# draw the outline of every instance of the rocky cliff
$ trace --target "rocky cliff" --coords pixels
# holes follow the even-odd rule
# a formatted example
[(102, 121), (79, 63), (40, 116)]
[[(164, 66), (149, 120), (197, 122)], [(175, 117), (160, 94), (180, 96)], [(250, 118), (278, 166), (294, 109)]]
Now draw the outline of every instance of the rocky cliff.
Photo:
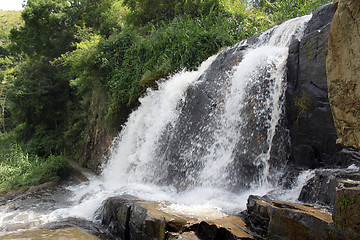
[(330, 27), (334, 12), (333, 8), (331, 4), (327, 4), (316, 10), (308, 23), (301, 41), (295, 40), (290, 44), (288, 63), (288, 86), (286, 96), (286, 111), (291, 141), (290, 161), (295, 167), (306, 168), (316, 168), (325, 166), (334, 165), (335, 161), (334, 157), (337, 151), (336, 140), (337, 136), (333, 121), (327, 91), (326, 62), (326, 57), (328, 49), (328, 39)]
[(338, 135), (337, 143), (341, 145), (353, 147), (360, 150), (360, 84), (359, 80), (360, 76), (360, 1), (356, 0), (335, 0), (334, 3), (335, 12), (329, 36), (329, 47), (327, 59), (327, 71), (329, 94), (329, 98)]

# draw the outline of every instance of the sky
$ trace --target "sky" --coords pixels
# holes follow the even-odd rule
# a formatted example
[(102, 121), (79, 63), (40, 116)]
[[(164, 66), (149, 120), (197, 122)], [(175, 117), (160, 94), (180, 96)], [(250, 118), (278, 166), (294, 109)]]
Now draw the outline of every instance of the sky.
[(24, 0), (0, 0), (0, 9), (5, 10), (22, 10), (22, 5)]

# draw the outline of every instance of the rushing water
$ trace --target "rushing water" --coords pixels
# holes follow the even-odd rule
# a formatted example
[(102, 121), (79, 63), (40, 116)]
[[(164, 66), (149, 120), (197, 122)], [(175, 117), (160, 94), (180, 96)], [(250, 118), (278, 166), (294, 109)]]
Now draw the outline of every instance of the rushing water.
[[(277, 182), (283, 166), (274, 159), (274, 151), (278, 154), (285, 151), (285, 145), (279, 144), (289, 140), (275, 141), (281, 120), (283, 116), (284, 95), (286, 87), (285, 75), (288, 46), (294, 37), (301, 38), (303, 29), (310, 16), (306, 16), (288, 21), (258, 36), (257, 42), (252, 44), (244, 41), (225, 51), (236, 51), (246, 48), (243, 52), (242, 60), (224, 73), (222, 79), (211, 79), (211, 71), (217, 67), (215, 63), (222, 53), (211, 57), (201, 65), (197, 71), (182, 71), (168, 79), (160, 82), (158, 90), (148, 90), (147, 95), (140, 99), (141, 104), (138, 109), (131, 114), (123, 130), (113, 142), (111, 157), (103, 168), (102, 175), (78, 186), (72, 186), (67, 189), (73, 191), (72, 206), (58, 209), (46, 215), (44, 222), (70, 216), (93, 220), (96, 210), (107, 197), (128, 193), (143, 199), (169, 202), (168, 211), (185, 213), (208, 218), (217, 218), (229, 212), (244, 209), (249, 194), (262, 195), (278, 187)], [(210, 98), (205, 104), (201, 105), (202, 100), (192, 93), (202, 91), (205, 99)], [(283, 195), (283, 198), (293, 198), (299, 187), (299, 183), (293, 191)], [(204, 87), (211, 81), (217, 81), (213, 92)], [(299, 181), (305, 181), (311, 172), (299, 176)], [(194, 109), (194, 103), (199, 103), (202, 108)]]

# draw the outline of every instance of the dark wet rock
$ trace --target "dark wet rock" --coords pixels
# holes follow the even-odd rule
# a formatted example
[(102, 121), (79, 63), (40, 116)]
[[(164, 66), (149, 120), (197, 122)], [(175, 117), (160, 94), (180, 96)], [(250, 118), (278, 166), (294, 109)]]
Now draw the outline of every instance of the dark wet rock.
[[(189, 168), (196, 168), (201, 167), (200, 159), (208, 151), (207, 147), (215, 141), (212, 134), (214, 129), (216, 129), (216, 116), (220, 114), (222, 104), (224, 100), (227, 87), (229, 84), (229, 71), (241, 61), (247, 47), (239, 44), (222, 52), (221, 52), (208, 69), (200, 78), (197, 83), (187, 88), (185, 100), (180, 104), (180, 115), (177, 121), (169, 126), (169, 131), (164, 132), (155, 152), (159, 154), (159, 158), (167, 159), (166, 163), (156, 168), (163, 172), (163, 169), (167, 169), (168, 174), (160, 180), (160, 184), (177, 183), (177, 189), (184, 189), (193, 184), (182, 180), (190, 178), (185, 175), (190, 173), (184, 171), (185, 165)], [(184, 149), (192, 153), (192, 160), (184, 159)], [(196, 146), (194, 146), (193, 142), (196, 142)], [(149, 180), (154, 177), (151, 175)], [(155, 174), (159, 176), (164, 174)]]
[[(44, 210), (48, 210), (49, 206), (45, 206), (47, 202), (52, 205), (56, 200), (54, 199), (67, 199), (62, 197), (66, 195), (65, 192), (70, 192), (62, 188), (64, 187), (57, 182), (50, 182), (42, 184), (35, 186), (33, 186), (27, 189), (15, 191), (16, 192), (10, 192), (0, 197), (0, 206), (6, 206), (10, 210), (20, 210), (33, 209), (37, 208), (42, 209), (41, 205), (42, 205), (44, 205)], [(42, 203), (39, 207), (39, 204), (42, 200)], [(51, 208), (54, 206), (49, 207)]]
[(315, 176), (309, 180), (306, 184), (302, 189), (298, 199), (300, 201), (308, 203), (316, 203), (331, 207), (335, 206), (334, 205), (336, 188), (338, 184), (338, 180), (335, 175), (333, 175), (334, 171), (328, 170), (330, 171), (316, 171)]
[(43, 184), (36, 186), (34, 186), (23, 192), (15, 193), (15, 195), (10, 194), (7, 198), (6, 195), (1, 203), (10, 211), (18, 210), (19, 211), (28, 210), (32, 210), (43, 213), (49, 212), (57, 208), (66, 207), (70, 202), (69, 196), (71, 196), (72, 192), (66, 188), (67, 184), (63, 185), (56, 182), (51, 182)]
[(310, 203), (315, 203), (323, 205), (333, 209), (335, 204), (336, 194), (338, 187), (343, 185), (348, 186), (352, 180), (356, 182), (360, 180), (360, 174), (356, 170), (346, 169), (334, 169), (332, 170), (326, 169), (322, 170), (316, 170), (314, 177), (310, 179), (302, 189), (298, 199), (303, 202)]
[(347, 167), (351, 165), (355, 165), (359, 167), (360, 167), (360, 153), (355, 150), (352, 148), (343, 148), (339, 151), (338, 151), (335, 157), (336, 157), (336, 164), (341, 167)]
[(44, 229), (53, 230), (72, 228), (75, 228), (82, 232), (98, 238), (104, 240), (109, 240), (116, 239), (116, 237), (111, 234), (104, 226), (84, 219), (72, 218), (67, 218), (57, 222), (52, 222), (47, 224), (43, 226)]
[(199, 238), (203, 240), (234, 239), (256, 239), (247, 227), (245, 222), (238, 216), (228, 216), (219, 219), (202, 221), (191, 226), (190, 227), (191, 230), (192, 228)]
[(95, 173), (90, 170), (91, 169), (81, 167), (78, 163), (71, 161), (70, 162), (70, 170), (69, 177), (70, 181), (71, 181), (76, 184), (79, 183), (86, 181), (88, 181), (90, 176), (95, 176)]
[(247, 221), (251, 227), (257, 227), (252, 231), (257, 231), (263, 239), (277, 239), (275, 240), (288, 239), (345, 239), (344, 234), (333, 225), (333, 221), (331, 215), (326, 209), (316, 205), (305, 205), (272, 200), (256, 196), (250, 196), (248, 200), (247, 209), (247, 213), (248, 217)]
[(225, 240), (230, 239), (255, 239), (248, 229), (245, 223), (240, 217), (234, 216), (230, 216), (213, 220), (205, 220), (176, 213), (171, 213), (164, 210), (164, 205), (159, 203), (153, 202), (142, 201), (128, 195), (109, 198), (102, 208), (101, 213), (102, 224), (107, 227), (114, 235), (124, 240), (136, 240), (157, 239), (161, 240), (166, 239), (199, 239), (204, 240), (221, 239)]
[(305, 34), (301, 41), (296, 40), (292, 42), (289, 49), (288, 70), (288, 82), (286, 110), (290, 133), (291, 143), (291, 162), (294, 166), (304, 168), (315, 168), (325, 166), (334, 165), (334, 157), (337, 151), (336, 140), (337, 136), (332, 117), (327, 91), (326, 63), (326, 59), (328, 48), (327, 42), (333, 14), (332, 4), (328, 4), (315, 11), (305, 30)]
[(56, 182), (50, 182), (46, 183), (35, 186), (30, 187), (26, 189), (22, 189), (15, 191), (6, 193), (0, 196), (0, 206), (4, 205), (9, 202), (13, 200), (17, 199), (24, 195), (27, 195), (43, 191), (47, 189), (52, 189), (58, 186), (58, 183)]
[(313, 12), (311, 20), (308, 23), (307, 27), (304, 32), (305, 35), (311, 33), (320, 29), (324, 26), (328, 25), (331, 21), (333, 18), (334, 14), (334, 10), (332, 4), (330, 3), (331, 4), (327, 4), (320, 7)]
[[(259, 35), (240, 43), (219, 54), (210, 67), (200, 78), (197, 82), (187, 89), (185, 98), (179, 105), (180, 117), (166, 128), (170, 130), (163, 133), (155, 151), (158, 155), (153, 158), (166, 159), (166, 162), (154, 162), (153, 167), (159, 170), (154, 175), (163, 177), (155, 183), (162, 184), (175, 184), (176, 188), (183, 190), (196, 184), (198, 171), (187, 171), (183, 169), (202, 169), (204, 162), (200, 160), (211, 151), (208, 147), (220, 140), (215, 134), (221, 124), (228, 124), (230, 128), (239, 133), (239, 138), (233, 140), (234, 147), (232, 155), (235, 163), (227, 168), (229, 182), (220, 187), (235, 191), (249, 188), (251, 183), (259, 181), (258, 176), (262, 174), (265, 167), (261, 161), (255, 162), (268, 151), (268, 138), (269, 120), (271, 116), (271, 106), (267, 106), (267, 102), (274, 79), (271, 75), (272, 65), (257, 69), (261, 72), (253, 76), (255, 84), (249, 84), (245, 86), (246, 95), (241, 103), (242, 108), (237, 117), (244, 120), (233, 124), (223, 123), (222, 115), (225, 111), (226, 96), (229, 90), (230, 78), (235, 71), (234, 67), (242, 61), (246, 49), (252, 48)], [(282, 146), (288, 145), (288, 132), (283, 121), (279, 121), (278, 128), (272, 142), (270, 166), (270, 181), (275, 180), (277, 172), (284, 167), (287, 160), (287, 153)], [(184, 154), (185, 150), (191, 154), (191, 160)], [(153, 175), (149, 175), (147, 181), (153, 181)], [(182, 179), (194, 179), (195, 182), (186, 181)]]

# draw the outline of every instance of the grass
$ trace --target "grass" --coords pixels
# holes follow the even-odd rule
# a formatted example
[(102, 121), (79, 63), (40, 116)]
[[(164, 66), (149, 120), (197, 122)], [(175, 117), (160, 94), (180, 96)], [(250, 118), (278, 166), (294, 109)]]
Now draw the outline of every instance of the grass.
[(279, 23), (295, 17), (303, 16), (309, 14), (321, 6), (333, 2), (330, 0), (278, 0), (270, 4), (270, 1), (266, 1), (266, 3), (264, 7), (264, 11), (267, 12), (271, 20), (275, 23)]
[(35, 155), (30, 154), (23, 149), (19, 144), (14, 141), (14, 137), (9, 134), (4, 134), (0, 136), (0, 194), (10, 191), (21, 189), (51, 181), (58, 181), (61, 177), (65, 175), (68, 170), (69, 166), (67, 159), (63, 156), (57, 156), (51, 155), (46, 158), (41, 158)]
[(21, 11), (4, 11), (0, 10), (0, 42), (6, 43), (8, 40), (8, 36), (12, 28), (17, 28), (21, 26), (23, 21), (22, 22), (21, 15)]

